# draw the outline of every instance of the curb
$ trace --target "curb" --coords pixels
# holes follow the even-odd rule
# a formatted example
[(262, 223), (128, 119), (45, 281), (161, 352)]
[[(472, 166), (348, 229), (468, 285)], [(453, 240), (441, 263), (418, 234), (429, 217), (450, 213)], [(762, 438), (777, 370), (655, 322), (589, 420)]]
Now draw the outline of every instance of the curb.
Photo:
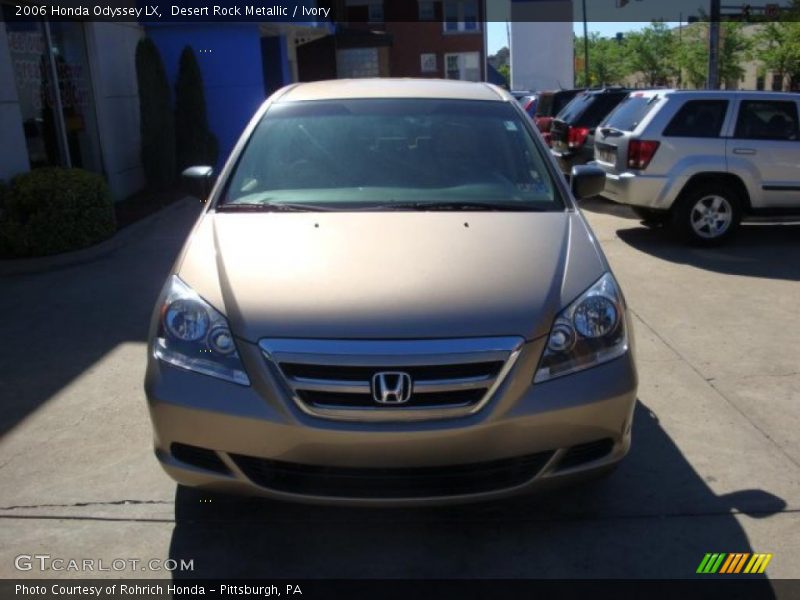
[(95, 261), (119, 249), (131, 241), (139, 238), (142, 231), (153, 225), (157, 221), (173, 212), (197, 202), (196, 198), (186, 197), (166, 206), (152, 214), (122, 229), (110, 238), (92, 246), (78, 250), (54, 255), (41, 257), (16, 259), (0, 259), (0, 277), (41, 273)]

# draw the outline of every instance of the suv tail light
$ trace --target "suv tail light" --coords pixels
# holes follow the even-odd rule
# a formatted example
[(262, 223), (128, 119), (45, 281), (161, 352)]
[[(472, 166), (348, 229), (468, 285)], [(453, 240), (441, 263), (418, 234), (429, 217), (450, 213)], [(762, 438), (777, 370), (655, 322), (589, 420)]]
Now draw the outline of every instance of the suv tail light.
[(661, 143), (657, 141), (635, 140), (630, 140), (628, 148), (628, 167), (633, 169), (642, 170), (646, 169), (649, 165)]
[(568, 134), (568, 146), (571, 148), (577, 148), (583, 146), (589, 133), (589, 129), (581, 127), (569, 127)]

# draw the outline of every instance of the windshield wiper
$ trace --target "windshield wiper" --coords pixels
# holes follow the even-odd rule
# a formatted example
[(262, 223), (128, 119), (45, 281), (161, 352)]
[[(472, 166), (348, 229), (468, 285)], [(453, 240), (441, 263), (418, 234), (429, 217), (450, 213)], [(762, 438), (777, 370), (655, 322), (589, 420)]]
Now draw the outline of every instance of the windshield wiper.
[(337, 209), (306, 203), (261, 202), (259, 203), (224, 203), (217, 205), (216, 212), (321, 212), (334, 211)]
[(461, 201), (433, 202), (421, 202), (393, 202), (364, 208), (365, 211), (376, 210), (383, 210), (387, 211), (398, 210), (423, 211), (475, 211), (540, 212), (544, 212), (546, 209), (528, 204), (518, 203), (504, 203)]

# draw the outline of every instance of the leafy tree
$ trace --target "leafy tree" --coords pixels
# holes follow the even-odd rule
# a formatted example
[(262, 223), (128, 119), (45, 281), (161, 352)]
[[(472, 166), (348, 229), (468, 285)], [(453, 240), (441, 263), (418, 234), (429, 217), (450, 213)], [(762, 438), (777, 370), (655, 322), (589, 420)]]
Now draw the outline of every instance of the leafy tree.
[(175, 129), (174, 114), (172, 109), (170, 88), (160, 53), (152, 40), (148, 38), (142, 38), (137, 45), (135, 58), (140, 106), (141, 158), (148, 186), (153, 189), (166, 189), (174, 183), (176, 174), (175, 149)]
[(642, 74), (646, 85), (650, 86), (667, 85), (672, 77), (677, 76), (676, 59), (677, 46), (674, 33), (664, 22), (657, 21), (641, 31), (628, 34), (625, 45), (628, 69), (632, 72), (638, 72)]
[(487, 60), (493, 66), (498, 69), (502, 71), (501, 67), (509, 65), (510, 59), (510, 51), (508, 47), (504, 46), (497, 51), (494, 55), (490, 55)]
[(742, 23), (734, 22), (722, 23), (722, 37), (720, 51), (719, 72), (721, 81), (733, 84), (741, 79), (745, 73), (744, 63), (752, 58), (752, 53), (754, 45), (753, 40), (744, 33)]
[(681, 78), (683, 83), (688, 83), (690, 87), (701, 89), (706, 86), (708, 70), (708, 47), (707, 43), (708, 27), (705, 23), (697, 23), (684, 29), (681, 42), (676, 56), (681, 70)]
[[(751, 58), (753, 47), (753, 40), (745, 34), (741, 22), (723, 22), (721, 26), (721, 35), (719, 59), (719, 69), (720, 81), (733, 86), (741, 79), (745, 72), (743, 63)], [(683, 38), (677, 53), (678, 63), (681, 68), (686, 81), (694, 88), (704, 88), (707, 82), (708, 70), (708, 23), (697, 23), (684, 30)]]
[[(581, 87), (587, 87), (609, 85), (621, 83), (627, 74), (624, 59), (624, 47), (615, 39), (603, 38), (596, 32), (589, 35), (589, 82), (585, 82), (585, 73), (582, 68), (576, 74), (576, 86)], [(584, 57), (584, 37), (576, 37), (575, 42), (575, 56)]]
[(778, 22), (768, 22), (763, 25), (760, 32), (755, 36), (755, 45), (757, 49), (757, 54), (764, 68), (773, 72), (782, 81), (788, 76), (793, 83), (800, 80), (800, 21), (800, 1), (794, 0), (786, 15)]
[(508, 64), (504, 64), (497, 68), (498, 72), (504, 77), (506, 81), (509, 86), (511, 81), (510, 67)]
[(190, 46), (186, 46), (181, 54), (176, 85), (175, 124), (177, 165), (179, 171), (194, 165), (215, 165), (218, 155), (218, 141), (209, 128), (202, 75), (193, 50)]

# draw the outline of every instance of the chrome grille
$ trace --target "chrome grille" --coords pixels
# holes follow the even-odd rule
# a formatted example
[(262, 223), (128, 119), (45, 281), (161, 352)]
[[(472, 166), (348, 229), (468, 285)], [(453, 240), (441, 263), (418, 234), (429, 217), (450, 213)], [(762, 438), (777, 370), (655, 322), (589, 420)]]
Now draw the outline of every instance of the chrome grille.
[[(384, 421), (436, 419), (468, 415), (479, 411), (491, 398), (515, 362), (523, 343), (522, 337), (439, 340), (359, 341), (266, 339), (259, 342), (263, 353), (284, 384), (299, 408), (309, 414), (330, 419)], [(375, 374), (386, 371), (407, 373), (412, 381), (411, 395), (407, 402), (390, 406), (380, 404), (376, 401), (372, 382)]]

